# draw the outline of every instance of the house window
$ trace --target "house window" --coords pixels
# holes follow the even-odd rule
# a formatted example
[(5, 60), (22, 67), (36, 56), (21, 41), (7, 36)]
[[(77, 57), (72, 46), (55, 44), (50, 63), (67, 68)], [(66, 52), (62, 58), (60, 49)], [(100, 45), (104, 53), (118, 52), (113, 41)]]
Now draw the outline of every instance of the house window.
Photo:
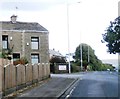
[(39, 63), (39, 54), (31, 54), (31, 63), (36, 64), (34, 63)]
[(20, 58), (20, 53), (13, 53), (13, 61), (19, 60)]
[(31, 48), (34, 49), (39, 49), (39, 37), (31, 37)]
[(8, 36), (6, 35), (2, 35), (2, 48), (4, 49), (8, 49)]

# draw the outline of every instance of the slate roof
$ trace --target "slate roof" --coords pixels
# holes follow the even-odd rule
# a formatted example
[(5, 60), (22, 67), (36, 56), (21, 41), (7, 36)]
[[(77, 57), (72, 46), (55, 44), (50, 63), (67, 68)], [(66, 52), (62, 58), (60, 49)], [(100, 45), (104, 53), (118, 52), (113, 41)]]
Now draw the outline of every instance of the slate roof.
[(50, 49), (49, 52), (50, 54), (56, 56), (60, 57), (64, 57), (60, 52), (53, 50)]
[(10, 22), (12, 21), (0, 21), (0, 25), (2, 26), (2, 30), (30, 30), (35, 31), (33, 30), (38, 31), (49, 31), (47, 29), (42, 26), (38, 23), (34, 22), (18, 22), (18, 21), (15, 23)]

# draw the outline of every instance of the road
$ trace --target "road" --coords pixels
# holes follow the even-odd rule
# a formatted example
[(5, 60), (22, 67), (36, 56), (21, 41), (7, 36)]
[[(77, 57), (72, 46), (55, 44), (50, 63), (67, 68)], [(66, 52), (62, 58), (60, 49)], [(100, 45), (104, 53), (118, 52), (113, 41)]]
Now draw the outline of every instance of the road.
[[(104, 98), (106, 99), (106, 98), (109, 99), (110, 97), (118, 97), (118, 74), (114, 72), (102, 72), (104, 71), (100, 72), (96, 71), (94, 72), (90, 72), (82, 73), (72, 74), (68, 76), (67, 74), (62, 75), (62, 77), (76, 77), (80, 78), (80, 79), (77, 84), (73, 87), (69, 89), (70, 90), (66, 92), (62, 97), (71, 97), (69, 98), (74, 97), (106, 97)], [(117, 99), (119, 98), (115, 98)]]

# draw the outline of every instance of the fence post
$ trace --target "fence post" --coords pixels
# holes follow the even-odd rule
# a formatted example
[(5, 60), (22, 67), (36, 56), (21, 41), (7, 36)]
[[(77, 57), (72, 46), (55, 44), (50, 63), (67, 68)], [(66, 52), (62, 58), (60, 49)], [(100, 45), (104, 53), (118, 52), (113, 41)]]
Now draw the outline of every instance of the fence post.
[(33, 83), (33, 75), (34, 77), (33, 72), (33, 64), (31, 64), (32, 66), (32, 85)]
[[(4, 95), (4, 73), (3, 60), (4, 59), (0, 58), (0, 97), (1, 99)], [(0, 53), (1, 55), (1, 51)]]
[(43, 64), (39, 63), (39, 80), (42, 80), (43, 73), (41, 72), (43, 72), (42, 69), (42, 65)]
[(3, 83), (3, 79), (2, 81), (3, 77), (2, 75), (3, 73), (3, 69), (1, 63), (0, 65), (0, 98), (2, 98), (2, 91), (3, 87), (2, 89), (3, 85), (2, 87)]
[(7, 85), (6, 80), (6, 74), (5, 76), (6, 72), (5, 73), (6, 69), (6, 67), (10, 64), (6, 64), (8, 65), (3, 66), (3, 89), (2, 87), (3, 91), (3, 96), (2, 94), (3, 98), (6, 94), (5, 92), (6, 88), (6, 83)]
[(47, 75), (50, 79), (50, 65), (51, 64), (47, 63), (47, 70), (48, 74), (47, 72), (48, 75)]
[(39, 83), (39, 78), (40, 78), (39, 74), (40, 70), (39, 72), (39, 67), (40, 63), (38, 63), (38, 81)]
[(16, 78), (16, 96), (17, 94), (17, 66), (15, 66), (15, 70)]
[(26, 64), (25, 67), (25, 87), (27, 87), (26, 82), (26, 66), (29, 64)]
[(37, 64), (38, 73), (37, 84), (39, 81), (39, 65)]
[(4, 81), (3, 87), (4, 85), (3, 90), (3, 98), (5, 95), (5, 82), (6, 84), (5, 79), (5, 67), (3, 67), (4, 69), (3, 73), (4, 73), (3, 77)]
[(42, 80), (44, 80), (45, 75), (44, 68), (44, 63), (42, 63), (42, 74), (43, 72), (42, 76)]

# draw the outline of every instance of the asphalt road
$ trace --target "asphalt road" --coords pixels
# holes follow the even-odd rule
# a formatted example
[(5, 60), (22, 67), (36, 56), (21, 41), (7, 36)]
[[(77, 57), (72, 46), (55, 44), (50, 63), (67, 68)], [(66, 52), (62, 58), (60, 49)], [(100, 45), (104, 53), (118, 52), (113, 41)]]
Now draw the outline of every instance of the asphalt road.
[[(27, 92), (25, 92), (20, 95), (17, 96), (20, 97), (57, 97), (55, 98), (59, 97), (59, 99), (67, 99), (68, 97), (74, 99), (76, 99), (75, 97), (79, 97), (77, 99), (86, 99), (87, 96), (87, 99), (92, 99), (89, 97), (96, 97), (93, 99), (99, 99), (99, 97), (102, 97), (102, 99), (116, 99), (120, 99), (120, 98), (118, 98), (118, 78), (119, 78), (117, 73), (113, 72), (100, 72), (94, 71), (96, 72), (84, 72), (68, 74), (51, 74), (51, 77), (52, 79), (46, 83), (31, 90)], [(76, 83), (71, 84), (76, 78), (78, 79), (74, 82)], [(82, 98), (83, 97), (85, 98)], [(114, 97), (116, 98), (113, 98)]]
[(77, 84), (69, 93), (67, 96), (68, 97), (105, 97), (105, 99), (110, 99), (107, 97), (118, 97), (118, 74), (114, 72), (99, 72), (95, 71), (97, 72), (88, 72), (83, 74), (79, 74), (81, 75), (80, 77), (81, 79)]

